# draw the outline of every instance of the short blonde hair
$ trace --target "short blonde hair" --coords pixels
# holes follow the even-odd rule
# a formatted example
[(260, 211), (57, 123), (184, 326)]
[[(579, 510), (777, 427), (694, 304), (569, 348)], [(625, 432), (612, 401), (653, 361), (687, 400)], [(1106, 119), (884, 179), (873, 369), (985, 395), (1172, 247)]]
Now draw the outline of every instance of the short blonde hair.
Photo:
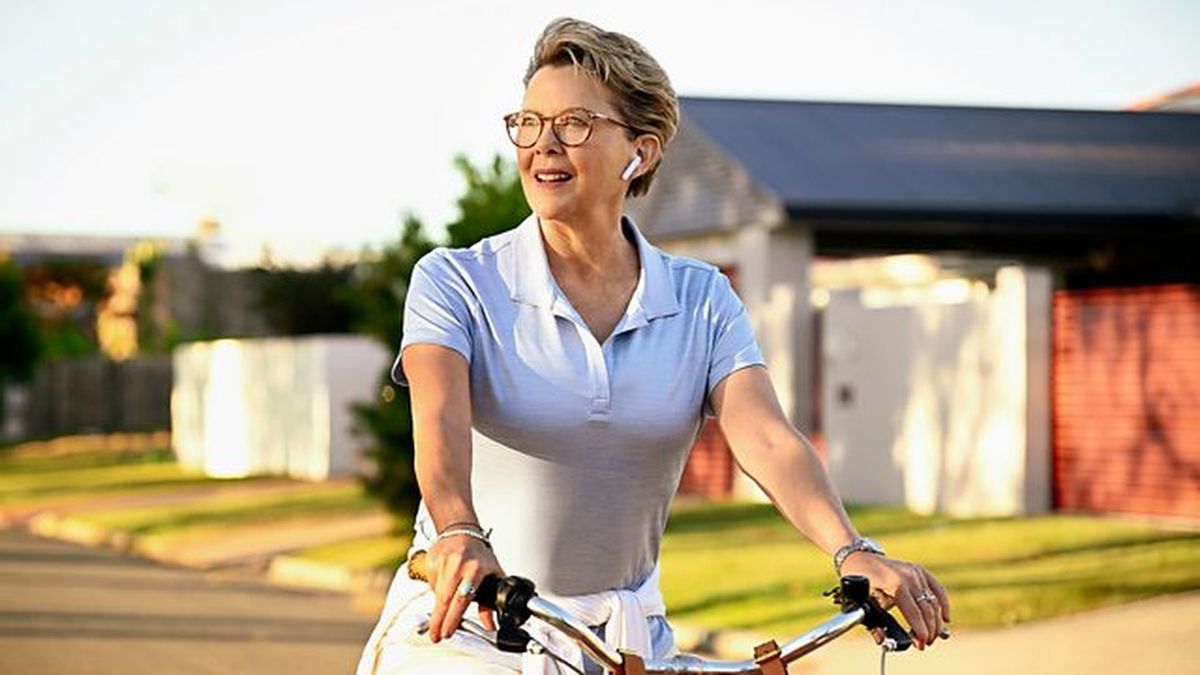
[[(677, 96), (665, 72), (656, 60), (636, 41), (622, 34), (603, 30), (588, 22), (570, 18), (560, 18), (551, 22), (539, 37), (523, 81), (526, 86), (541, 67), (571, 64), (597, 80), (611, 93), (613, 104), (621, 118), (639, 132), (657, 136), (664, 151), (678, 128), (679, 112)], [(647, 193), (661, 162), (661, 157), (659, 162), (631, 182), (625, 195), (638, 196)]]

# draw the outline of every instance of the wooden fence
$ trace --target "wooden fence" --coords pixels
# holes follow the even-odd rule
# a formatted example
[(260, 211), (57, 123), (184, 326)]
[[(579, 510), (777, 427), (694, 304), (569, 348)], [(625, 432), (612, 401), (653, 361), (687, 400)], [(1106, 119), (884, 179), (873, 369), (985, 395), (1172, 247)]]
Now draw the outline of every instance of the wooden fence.
[(172, 380), (172, 364), (170, 355), (157, 355), (122, 361), (115, 361), (97, 356), (51, 362), (41, 365), (31, 383), (12, 387), (6, 394), (4, 441), (12, 441), (91, 433), (147, 432), (169, 429)]

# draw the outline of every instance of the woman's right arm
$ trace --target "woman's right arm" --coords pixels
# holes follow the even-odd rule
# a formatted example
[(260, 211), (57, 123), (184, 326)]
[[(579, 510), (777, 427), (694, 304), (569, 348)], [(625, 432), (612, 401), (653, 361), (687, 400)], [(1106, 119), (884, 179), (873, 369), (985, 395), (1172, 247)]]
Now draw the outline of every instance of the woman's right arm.
[[(471, 411), (467, 360), (451, 348), (431, 344), (412, 344), (402, 354), (403, 369), (410, 385), (415, 449), (415, 473), (425, 505), (439, 533), (451, 526), (458, 530), (464, 524), (478, 525), (471, 494)], [(430, 637), (434, 643), (452, 634), (471, 599), (458, 594), (459, 583), (466, 578), (477, 586), (486, 575), (503, 573), (490, 548), (476, 538), (460, 534), (433, 543), (428, 552), (431, 585), (437, 599), (430, 620)], [(480, 612), (486, 626), (495, 629), (491, 612)]]

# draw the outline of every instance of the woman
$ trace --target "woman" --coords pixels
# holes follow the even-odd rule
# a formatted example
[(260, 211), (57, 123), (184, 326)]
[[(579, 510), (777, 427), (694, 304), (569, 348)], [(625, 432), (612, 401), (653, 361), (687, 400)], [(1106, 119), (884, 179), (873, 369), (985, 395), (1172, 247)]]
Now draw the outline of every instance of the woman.
[(526, 77), (522, 110), (505, 118), (532, 216), (518, 227), (463, 250), (438, 249), (415, 268), (407, 299), (404, 335), (394, 377), (412, 388), (417, 473), (423, 499), (417, 518), (414, 549), (427, 550), (433, 574), (429, 587), (398, 573), (382, 618), (363, 657), (359, 672), (539, 672), (546, 664), (482, 649), (456, 628), (464, 614), (474, 616), (470, 595), (484, 576), (507, 571), (534, 579), (541, 593), (577, 604), (607, 640), (651, 658), (668, 657), (675, 649), (658, 590), (657, 557), (670, 502), (704, 413), (716, 415), (740, 467), (760, 485), (791, 524), (834, 558), (839, 574), (862, 574), (897, 603), (923, 649), (949, 619), (949, 601), (941, 585), (922, 567), (888, 558), (854, 529), (805, 439), (793, 428), (778, 404), (743, 307), (724, 276), (710, 265), (668, 255), (649, 245), (623, 211), (625, 198), (646, 193), (678, 122), (678, 103), (666, 74), (637, 42), (581, 21), (561, 19), (550, 24), (538, 41)]

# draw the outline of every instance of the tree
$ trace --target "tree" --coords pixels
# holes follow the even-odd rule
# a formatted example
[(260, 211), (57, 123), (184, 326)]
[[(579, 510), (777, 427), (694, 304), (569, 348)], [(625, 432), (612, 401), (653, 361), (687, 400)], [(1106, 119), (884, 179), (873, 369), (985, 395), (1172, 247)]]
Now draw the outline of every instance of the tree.
[(515, 165), (498, 155), (494, 156), (489, 166), (481, 169), (473, 166), (465, 156), (459, 154), (453, 162), (467, 184), (466, 191), (457, 201), (460, 217), (446, 227), (449, 239), (448, 245), (452, 247), (469, 247), (481, 239), (512, 228), (525, 219), (530, 213)]
[[(413, 467), (413, 447), (410, 400), (406, 391), (392, 383), (389, 369), (378, 376), (380, 394), (374, 401), (356, 405), (354, 409), (356, 431), (369, 440), (367, 455), (374, 469), (363, 477), (368, 492), (380, 499), (392, 513), (402, 519), (411, 515), (419, 497)], [(352, 281), (357, 319), (357, 331), (376, 339), (391, 352), (397, 348), (401, 330), (404, 300), (413, 268), (418, 260), (434, 248), (417, 217), (409, 215), (404, 222), (400, 240), (387, 246), (369, 262), (359, 266)]]
[(21, 270), (9, 259), (0, 257), (0, 420), (4, 420), (4, 386), (11, 381), (25, 380), (32, 376), (33, 370), (42, 353), (43, 348), (36, 317), (25, 297)]
[(325, 259), (319, 268), (308, 270), (289, 268), (257, 268), (253, 273), (259, 290), (258, 307), (274, 335), (308, 335), (324, 333), (345, 333), (351, 331), (355, 323), (355, 302), (350, 296), (348, 287), (353, 275), (353, 267)]
[(56, 256), (37, 261), (25, 267), (22, 272), (24, 292), (37, 317), (44, 355), (48, 360), (92, 354), (98, 351), (96, 328), (97, 308), (108, 295), (108, 269), (102, 261), (65, 256)]
[[(413, 446), (410, 399), (407, 390), (391, 382), (390, 369), (380, 376), (380, 395), (376, 401), (357, 406), (355, 410), (357, 429), (369, 439), (368, 454), (374, 469), (364, 477), (364, 483), (370, 493), (378, 497), (400, 522), (407, 522), (413, 514), (419, 495), (413, 467)], [(392, 353), (398, 348), (401, 335), (404, 303), (412, 271), (418, 260), (434, 248), (420, 221), (410, 214), (405, 220), (399, 241), (388, 245), (356, 270), (353, 282), (357, 330), (375, 338)], [(466, 190), (458, 200), (459, 218), (447, 226), (448, 244), (454, 247), (470, 246), (481, 238), (512, 228), (527, 216), (529, 211), (524, 199), (516, 169), (497, 155), (486, 168), (475, 168), (465, 157), (459, 156), (454, 164), (466, 181)]]

